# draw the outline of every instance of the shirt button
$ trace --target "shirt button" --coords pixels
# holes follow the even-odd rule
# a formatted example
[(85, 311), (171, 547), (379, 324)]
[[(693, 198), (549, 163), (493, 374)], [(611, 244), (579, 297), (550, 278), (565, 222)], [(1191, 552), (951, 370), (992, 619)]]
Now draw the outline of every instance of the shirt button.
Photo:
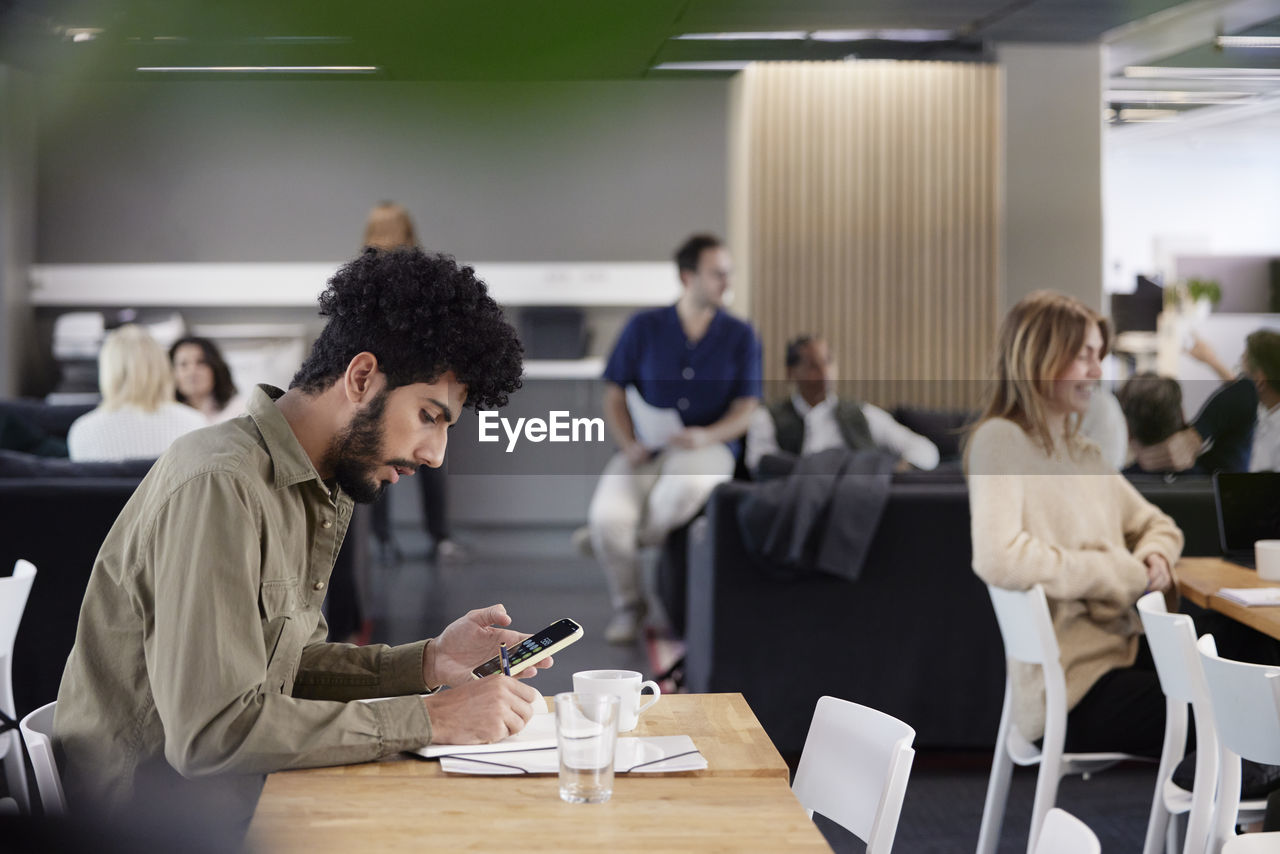
[(323, 590), (325, 586), (325, 582), (321, 581), (316, 581), (313, 585), (313, 589), (317, 591)]
[(327, 529), (332, 528), (333, 524), (332, 520), (326, 519), (322, 521), (321, 526), (322, 528)]
[(681, 397), (677, 402), (677, 408), (681, 410), (687, 410), (690, 404), (687, 398)]
[(683, 379), (687, 380), (691, 380), (695, 377), (695, 372), (693, 368), (689, 367), (685, 367), (682, 372)]

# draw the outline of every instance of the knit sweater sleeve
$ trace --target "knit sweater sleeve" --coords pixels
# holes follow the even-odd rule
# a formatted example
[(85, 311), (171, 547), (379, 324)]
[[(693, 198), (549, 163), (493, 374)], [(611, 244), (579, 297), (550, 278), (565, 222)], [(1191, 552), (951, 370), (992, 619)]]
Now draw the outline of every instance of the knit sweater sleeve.
[[(969, 487), (974, 571), (983, 580), (998, 587), (1022, 590), (1040, 583), (1050, 598), (1099, 600), (1124, 605), (1132, 604), (1147, 587), (1147, 574), (1142, 562), (1119, 543), (1109, 543), (1103, 538), (1071, 549), (1056, 541), (1052, 531), (1028, 529), (1025, 510), (1032, 503), (1058, 501), (1058, 476), (1035, 473), (1038, 455), (1044, 456), (1021, 428), (1011, 422), (997, 419), (982, 425), (973, 436), (969, 450)], [(1071, 513), (1072, 507), (1062, 506), (1061, 513)]]

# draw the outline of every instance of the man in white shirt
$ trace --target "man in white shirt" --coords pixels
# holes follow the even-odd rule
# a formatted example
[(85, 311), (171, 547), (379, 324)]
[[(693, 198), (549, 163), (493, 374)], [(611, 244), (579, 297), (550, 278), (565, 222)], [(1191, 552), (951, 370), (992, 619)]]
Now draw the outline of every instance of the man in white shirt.
[(839, 399), (834, 391), (836, 368), (829, 346), (824, 339), (805, 335), (790, 341), (786, 351), (787, 375), (793, 386), (790, 398), (757, 409), (753, 414), (747, 431), (746, 464), (753, 473), (765, 455), (783, 453), (804, 455), (842, 446), (856, 450), (876, 448), (898, 455), (904, 469), (907, 465), (931, 471), (939, 462), (939, 451), (931, 441), (898, 423), (884, 410), (867, 403)]
[(1253, 381), (1257, 390), (1259, 403), (1251, 450), (1249, 471), (1280, 471), (1280, 332), (1272, 330), (1258, 330), (1247, 336), (1243, 364), (1245, 375)]

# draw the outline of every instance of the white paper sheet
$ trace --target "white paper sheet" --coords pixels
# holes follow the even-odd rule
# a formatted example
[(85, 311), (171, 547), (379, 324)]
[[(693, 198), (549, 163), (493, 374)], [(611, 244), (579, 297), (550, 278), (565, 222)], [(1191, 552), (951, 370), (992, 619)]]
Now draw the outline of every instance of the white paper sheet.
[(550, 749), (553, 753), (556, 745), (555, 726), (555, 715), (551, 712), (540, 712), (533, 717), (521, 732), (491, 744), (467, 745), (432, 744), (411, 752), (426, 758), (435, 758), (447, 754), (466, 753), (471, 754), (508, 752), (513, 750)]
[[(699, 752), (688, 735), (654, 737), (622, 737), (618, 739), (615, 755), (615, 773), (663, 773), (701, 770), (708, 767), (706, 760)], [(455, 748), (456, 752), (440, 756), (441, 767), (445, 772), (476, 775), (555, 774), (559, 771), (557, 751), (553, 743), (550, 747), (539, 749), (526, 748), (500, 752), (488, 751), (479, 752), (470, 747)]]
[(627, 386), (626, 391), (626, 402), (637, 440), (648, 449), (657, 450), (666, 446), (674, 435), (685, 428), (677, 409), (654, 407), (645, 401), (635, 386)]
[(1217, 591), (1217, 595), (1234, 602), (1247, 606), (1280, 606), (1280, 587), (1263, 587), (1259, 588), (1222, 588)]

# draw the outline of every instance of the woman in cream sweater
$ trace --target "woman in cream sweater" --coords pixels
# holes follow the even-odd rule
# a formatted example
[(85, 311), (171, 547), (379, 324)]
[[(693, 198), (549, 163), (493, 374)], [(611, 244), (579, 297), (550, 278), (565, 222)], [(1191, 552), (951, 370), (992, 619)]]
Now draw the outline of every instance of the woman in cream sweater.
[[(1134, 605), (1146, 591), (1162, 590), (1172, 611), (1177, 603), (1172, 569), (1183, 544), (1183, 536), (1171, 519), (1143, 498), (1103, 457), (1097, 445), (1078, 434), (1078, 425), (1096, 389), (1108, 343), (1107, 325), (1094, 311), (1070, 297), (1045, 291), (1030, 294), (1011, 310), (1000, 330), (995, 386), (965, 450), (970, 495), (974, 570), (985, 582), (1008, 589), (1027, 589), (1039, 583), (1046, 592), (1065, 671), (1069, 713), (1065, 747), (1069, 751), (1117, 750), (1159, 756), (1164, 728), (1165, 702)], [(1044, 686), (1038, 666), (1019, 665), (1015, 673), (1015, 720), (1024, 736), (1036, 740), (1044, 734)]]

